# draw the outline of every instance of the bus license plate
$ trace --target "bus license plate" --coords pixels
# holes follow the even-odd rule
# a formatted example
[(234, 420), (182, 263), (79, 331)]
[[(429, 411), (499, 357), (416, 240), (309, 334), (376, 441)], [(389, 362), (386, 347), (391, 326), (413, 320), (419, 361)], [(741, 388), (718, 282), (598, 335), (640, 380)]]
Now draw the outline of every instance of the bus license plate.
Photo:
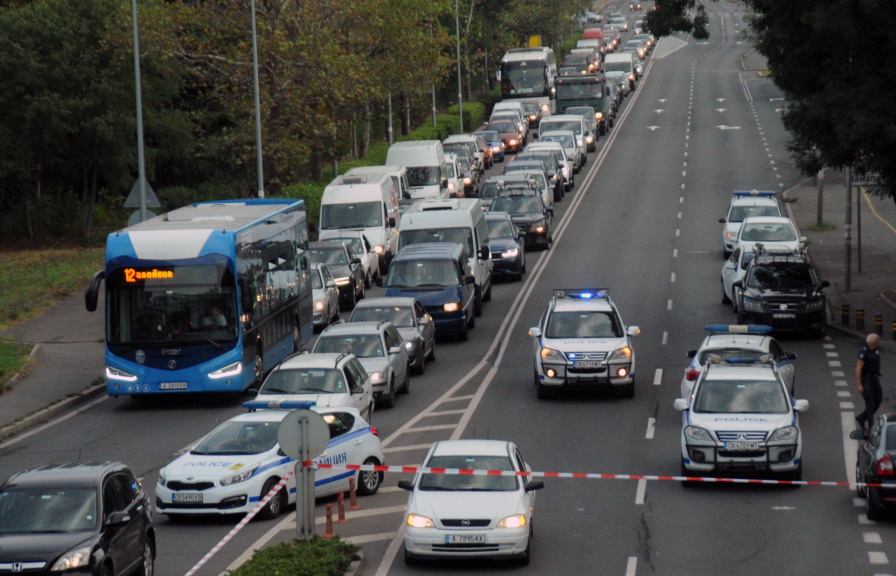
[(575, 368), (598, 368), (602, 365), (600, 361), (576, 361), (575, 364)]
[(177, 492), (173, 494), (173, 501), (177, 503), (203, 503), (203, 493), (177, 493)]
[(478, 543), (480, 544), (487, 543), (486, 534), (452, 534), (446, 536), (445, 539), (446, 544), (463, 544)]
[(188, 389), (188, 382), (162, 382), (159, 386), (159, 390), (173, 390)]
[(726, 443), (726, 450), (731, 451), (755, 451), (760, 449), (760, 445), (759, 442), (741, 441), (732, 441)]

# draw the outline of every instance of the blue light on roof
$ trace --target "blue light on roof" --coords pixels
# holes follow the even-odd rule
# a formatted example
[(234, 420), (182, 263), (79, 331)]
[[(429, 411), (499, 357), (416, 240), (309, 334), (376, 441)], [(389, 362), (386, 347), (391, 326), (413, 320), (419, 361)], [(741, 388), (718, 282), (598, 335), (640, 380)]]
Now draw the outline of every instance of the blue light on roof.
[(555, 298), (585, 299), (608, 298), (607, 289), (556, 289), (552, 292)]
[(733, 195), (737, 197), (747, 197), (751, 196), (756, 197), (766, 197), (768, 198), (776, 196), (776, 192), (772, 191), (765, 191), (751, 190), (749, 191), (734, 191)]
[(729, 364), (755, 364), (757, 360), (754, 358), (725, 358), (725, 362)]
[(765, 325), (708, 325), (704, 327), (707, 332), (716, 333), (737, 333), (760, 334), (772, 333), (772, 327)]
[(288, 400), (280, 402), (276, 401), (258, 400), (251, 401), (243, 402), (243, 407), (252, 410), (279, 409), (287, 409), (291, 410), (300, 409), (307, 409), (316, 405), (316, 402), (306, 401), (295, 401)]

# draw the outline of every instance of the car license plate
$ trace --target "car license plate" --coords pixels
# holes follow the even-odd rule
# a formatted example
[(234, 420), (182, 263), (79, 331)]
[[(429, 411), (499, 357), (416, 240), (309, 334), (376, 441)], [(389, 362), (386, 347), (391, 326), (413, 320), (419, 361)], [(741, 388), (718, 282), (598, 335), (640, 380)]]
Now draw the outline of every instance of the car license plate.
[(159, 390), (165, 390), (188, 389), (188, 382), (162, 382), (159, 386)]
[(731, 451), (754, 451), (760, 449), (760, 442), (740, 441), (732, 441), (726, 443), (726, 450)]
[(177, 492), (173, 494), (173, 501), (177, 503), (203, 503), (203, 493), (183, 493)]
[(452, 534), (450, 535), (446, 535), (445, 540), (445, 544), (459, 544), (482, 543), (487, 543), (486, 534)]
[(773, 313), (773, 318), (780, 319), (793, 319), (797, 316), (793, 313), (775, 313), (774, 315)]
[(601, 361), (579, 361), (574, 364), (575, 368), (597, 368), (601, 367)]

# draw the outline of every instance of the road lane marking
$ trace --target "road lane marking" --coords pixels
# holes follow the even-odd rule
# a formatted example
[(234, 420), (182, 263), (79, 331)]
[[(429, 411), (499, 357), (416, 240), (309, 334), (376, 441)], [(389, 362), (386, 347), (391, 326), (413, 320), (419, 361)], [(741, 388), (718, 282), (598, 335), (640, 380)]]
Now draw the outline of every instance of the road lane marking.
[(643, 505), (645, 501), (645, 498), (647, 482), (644, 478), (638, 481), (636, 492), (635, 503), (637, 505)]
[(648, 420), (647, 431), (646, 429), (645, 439), (654, 439), (656, 426), (656, 418), (650, 417)]
[(636, 576), (637, 566), (637, 557), (631, 556), (628, 559), (625, 576)]
[(653, 384), (656, 385), (661, 385), (662, 381), (662, 378), (664, 370), (661, 368), (657, 368), (654, 375)]

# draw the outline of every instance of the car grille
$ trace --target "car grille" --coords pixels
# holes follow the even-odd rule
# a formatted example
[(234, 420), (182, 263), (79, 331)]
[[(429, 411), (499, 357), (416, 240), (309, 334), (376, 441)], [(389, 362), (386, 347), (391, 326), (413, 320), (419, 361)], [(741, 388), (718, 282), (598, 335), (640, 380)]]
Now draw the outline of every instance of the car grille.
[(567, 358), (572, 361), (602, 361), (606, 359), (608, 352), (576, 352), (574, 353), (566, 353)]
[(193, 491), (199, 491), (209, 489), (214, 487), (214, 483), (210, 482), (195, 482), (195, 483), (176, 481), (169, 481), (166, 486), (170, 489), (176, 491), (188, 490)]
[(796, 313), (800, 307), (798, 303), (794, 302), (780, 302), (768, 301), (767, 305), (770, 312), (777, 313)]
[(484, 543), (481, 544), (469, 543), (463, 544), (432, 544), (432, 552), (497, 552), (501, 549), (498, 544)]
[(762, 431), (750, 432), (729, 432), (716, 432), (718, 439), (723, 442), (740, 441), (751, 441), (764, 442), (766, 439), (766, 432)]
[(441, 522), (443, 526), (448, 527), (486, 527), (490, 525), (491, 521), (490, 519), (443, 519)]

